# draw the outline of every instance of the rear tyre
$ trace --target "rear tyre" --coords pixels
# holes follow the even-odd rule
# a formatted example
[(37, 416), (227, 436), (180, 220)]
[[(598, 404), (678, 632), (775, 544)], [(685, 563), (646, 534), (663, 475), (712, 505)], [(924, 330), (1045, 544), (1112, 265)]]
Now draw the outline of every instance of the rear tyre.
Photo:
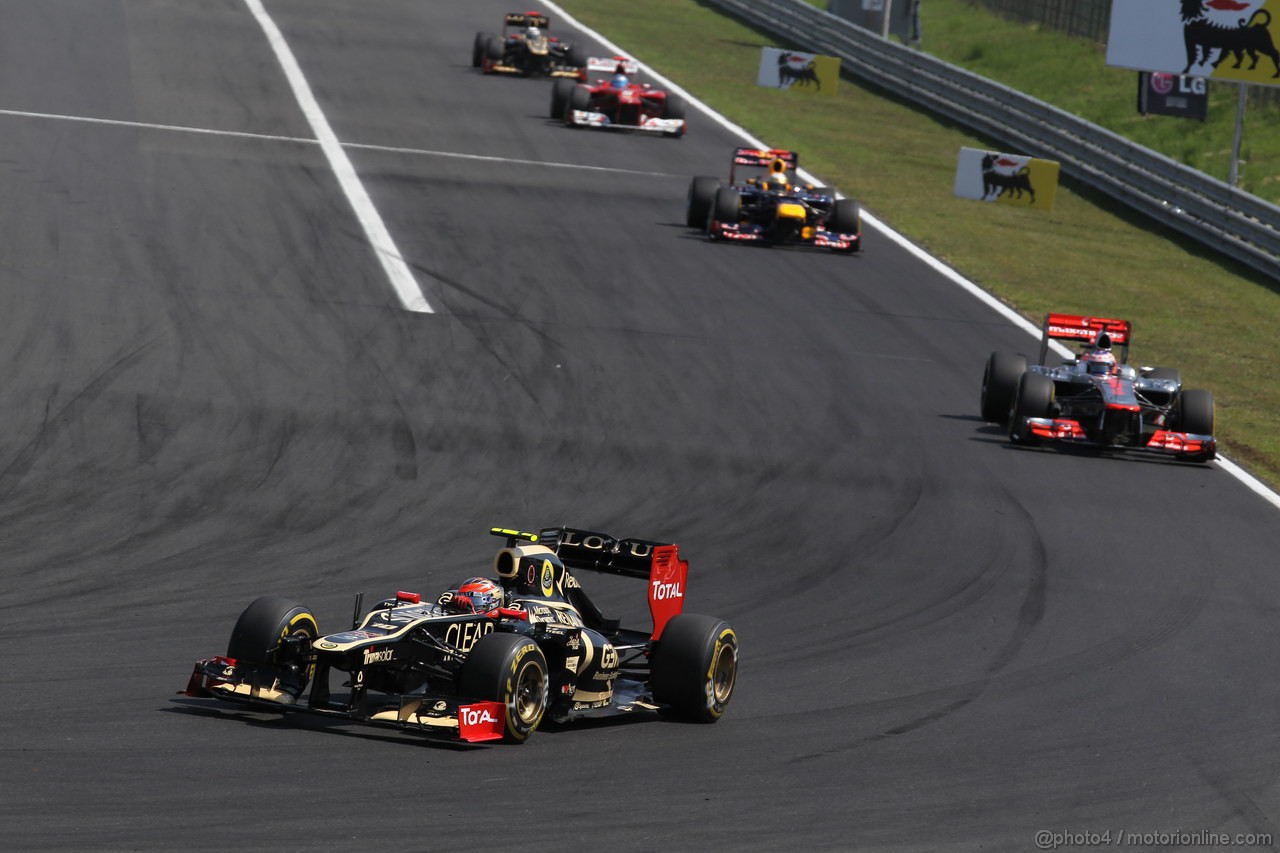
[(550, 110), (550, 118), (559, 119), (564, 116), (569, 97), (576, 84), (571, 78), (557, 78), (554, 82), (552, 92)]
[(1176, 368), (1158, 367), (1154, 367), (1145, 374), (1145, 378), (1165, 380), (1172, 380), (1176, 382), (1180, 388), (1182, 384), (1182, 380), (1180, 370)]
[(264, 596), (255, 600), (242, 612), (235, 625), (228, 643), (227, 657), (236, 660), (237, 664), (268, 666), (296, 675), (296, 679), (282, 679), (297, 698), (313, 676), (315, 667), (312, 642), (321, 635), (314, 615), (304, 605), (276, 596)]
[(506, 707), (504, 731), (504, 742), (521, 744), (536, 730), (547, 708), (549, 686), (548, 667), (542, 651), (532, 640), (518, 634), (494, 633), (482, 637), (472, 648), (459, 673), (458, 692), (462, 697), (502, 702)]
[(486, 54), (486, 48), (488, 41), (492, 36), (490, 33), (482, 32), (477, 32), (473, 41), (472, 67), (481, 67), (484, 58)]
[(1025, 356), (993, 351), (989, 358), (984, 371), (981, 396), (981, 414), (984, 420), (1002, 425), (1007, 425), (1021, 377), (1026, 373), (1027, 361)]
[(711, 210), (712, 219), (719, 222), (736, 225), (739, 221), (741, 202), (740, 192), (732, 187), (721, 187), (716, 192)]
[(1048, 417), (1053, 400), (1054, 385), (1049, 377), (1036, 373), (1026, 372), (1020, 379), (1010, 422), (1010, 439), (1014, 444), (1030, 445), (1035, 444), (1036, 440), (1025, 427), (1025, 419), (1033, 417), (1038, 418)]
[(705, 229), (720, 183), (716, 177), (698, 176), (691, 181), (687, 199), (686, 223), (688, 227)]
[(735, 684), (738, 659), (738, 644), (736, 634), (727, 622), (713, 617), (682, 613), (671, 619), (666, 625), (651, 655), (651, 685), (655, 702), (666, 707), (672, 715), (694, 722), (713, 723), (720, 718), (731, 699)]

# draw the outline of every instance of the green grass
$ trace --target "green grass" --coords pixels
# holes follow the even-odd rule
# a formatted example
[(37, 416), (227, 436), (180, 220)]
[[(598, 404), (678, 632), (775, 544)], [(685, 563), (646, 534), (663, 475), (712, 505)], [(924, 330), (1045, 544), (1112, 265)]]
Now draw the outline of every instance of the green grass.
[[(694, 0), (647, 0), (643, 16), (629, 0), (559, 0), (566, 9), (770, 144), (800, 150), (805, 167), (859, 200), (869, 210), (1036, 321), (1049, 309), (1117, 316), (1135, 321), (1134, 361), (1180, 367), (1188, 386), (1210, 388), (1218, 401), (1218, 434), (1226, 452), (1271, 482), (1280, 484), (1280, 444), (1274, 418), (1280, 399), (1274, 368), (1280, 361), (1280, 298), (1277, 285), (1133, 214), (1104, 196), (1065, 181), (1050, 213), (958, 199), (951, 192), (959, 147), (990, 147), (993, 143), (845, 78), (836, 97), (805, 97), (755, 86), (761, 46), (785, 46)], [(969, 52), (957, 34), (948, 35), (939, 18), (924, 20), (925, 44), (947, 41), (957, 53)], [(941, 7), (970, 8), (959, 0), (931, 0), (922, 7), (936, 14)], [(978, 27), (986, 58), (996, 50), (995, 36)], [(874, 233), (866, 240), (866, 252), (876, 252)], [(974, 384), (979, 383), (981, 364), (975, 364)]]

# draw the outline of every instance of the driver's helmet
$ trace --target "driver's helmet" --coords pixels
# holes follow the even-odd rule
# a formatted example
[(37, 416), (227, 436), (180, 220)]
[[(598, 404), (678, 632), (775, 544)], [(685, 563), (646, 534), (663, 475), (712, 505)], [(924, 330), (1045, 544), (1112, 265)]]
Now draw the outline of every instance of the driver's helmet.
[(1085, 355), (1083, 359), (1088, 373), (1095, 375), (1109, 375), (1115, 372), (1117, 361), (1110, 351), (1099, 349)]
[(786, 173), (786, 162), (780, 158), (776, 158), (770, 163), (769, 170), (769, 174), (765, 180), (767, 188), (782, 191), (788, 190), (789, 182)]
[(535, 26), (529, 26), (525, 32), (525, 39), (528, 41), (538, 41), (541, 37), (541, 32), (539, 28)]
[(442, 597), (444, 608), (457, 612), (485, 614), (496, 610), (503, 605), (503, 590), (499, 584), (487, 578), (473, 577), (464, 581), (454, 590)]
[(616, 73), (611, 80), (611, 87), (618, 89), (625, 89), (629, 84), (628, 77), (622, 73)]

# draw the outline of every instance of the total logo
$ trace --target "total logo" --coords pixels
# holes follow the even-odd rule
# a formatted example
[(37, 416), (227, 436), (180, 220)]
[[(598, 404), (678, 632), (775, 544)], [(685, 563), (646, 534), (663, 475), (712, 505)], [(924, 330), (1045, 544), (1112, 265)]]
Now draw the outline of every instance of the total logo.
[(363, 663), (367, 665), (375, 663), (383, 663), (391, 661), (394, 657), (394, 649), (388, 648), (381, 650), (376, 650), (372, 648), (367, 648), (363, 650)]
[(679, 598), (683, 598), (683, 592), (680, 583), (676, 582), (667, 583), (656, 581), (651, 581), (651, 596), (653, 600), (658, 601)]
[(493, 724), (498, 721), (487, 708), (483, 708), (477, 709), (469, 707), (464, 707), (460, 709), (460, 717), (463, 725), (469, 726), (473, 726), (485, 723)]

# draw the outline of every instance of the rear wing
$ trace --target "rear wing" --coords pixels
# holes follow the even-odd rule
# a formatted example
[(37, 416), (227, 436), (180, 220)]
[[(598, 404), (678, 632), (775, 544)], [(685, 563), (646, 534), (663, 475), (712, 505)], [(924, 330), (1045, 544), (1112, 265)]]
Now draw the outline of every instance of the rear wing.
[(613, 57), (589, 57), (585, 67), (587, 71), (592, 72), (615, 73), (620, 65), (623, 73), (629, 75), (634, 75), (638, 73), (639, 67), (636, 61), (623, 56), (615, 56)]
[(794, 172), (798, 166), (798, 154), (793, 151), (781, 149), (760, 149), (740, 147), (734, 149), (734, 154), (732, 159), (729, 180), (731, 185), (736, 184), (735, 175), (737, 167), (768, 168), (775, 159), (781, 159), (789, 170)]
[(523, 13), (511, 13), (504, 15), (504, 27), (537, 27), (541, 29), (549, 29), (550, 25), (550, 20), (548, 16), (538, 12), (532, 11)]
[(501, 528), (491, 528), (491, 534), (506, 537), (510, 546), (521, 540), (544, 546), (555, 553), (569, 571), (585, 570), (620, 575), (648, 580), (648, 600), (654, 627), (652, 638), (658, 640), (667, 621), (682, 611), (689, 563), (680, 559), (677, 544), (631, 538), (618, 539), (605, 534), (564, 527), (542, 529), (537, 534)]
[(1132, 333), (1132, 323), (1126, 319), (1102, 318), (1051, 312), (1045, 315), (1042, 327), (1043, 331), (1038, 363), (1045, 364), (1050, 339), (1075, 341), (1090, 345), (1095, 343), (1101, 333), (1105, 333), (1109, 337), (1111, 347), (1120, 349), (1119, 361), (1126, 364)]

